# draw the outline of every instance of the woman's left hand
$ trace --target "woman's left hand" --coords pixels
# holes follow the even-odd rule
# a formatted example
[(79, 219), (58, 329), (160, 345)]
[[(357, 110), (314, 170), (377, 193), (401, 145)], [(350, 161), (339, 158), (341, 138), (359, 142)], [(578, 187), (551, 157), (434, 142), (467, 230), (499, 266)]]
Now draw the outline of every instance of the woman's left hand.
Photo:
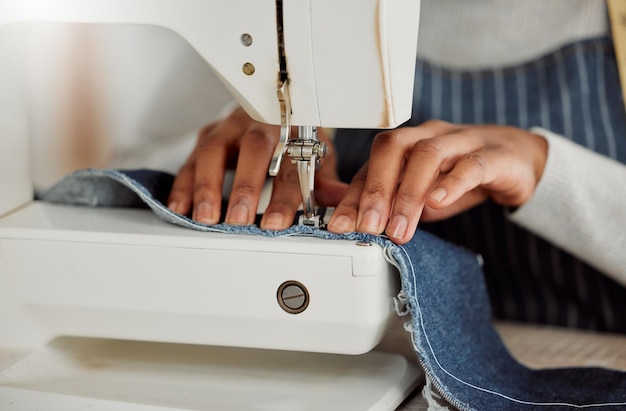
[(385, 233), (392, 241), (401, 244), (410, 240), (415, 232), (419, 220), (431, 221), (444, 219), (468, 209), (489, 198), (497, 203), (508, 206), (521, 206), (531, 198), (542, 175), (546, 163), (548, 146), (544, 138), (519, 128), (493, 125), (456, 125), (441, 121), (430, 121), (419, 126), (403, 128), (382, 132), (374, 140), (369, 162), (354, 177), (343, 200), (338, 204), (328, 227), (329, 231), (337, 233), (356, 231), (374, 234)]

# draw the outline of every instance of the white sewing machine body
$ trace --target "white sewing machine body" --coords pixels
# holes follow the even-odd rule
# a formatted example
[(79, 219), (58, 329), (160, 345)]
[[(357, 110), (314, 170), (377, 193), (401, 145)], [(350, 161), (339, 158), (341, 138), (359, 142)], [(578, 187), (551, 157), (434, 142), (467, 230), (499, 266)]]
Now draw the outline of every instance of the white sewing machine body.
[[(38, 348), (61, 336), (344, 354), (364, 354), (375, 348), (387, 332), (395, 314), (392, 298), (400, 291), (397, 270), (386, 261), (379, 246), (348, 241), (331, 241), (300, 237), (270, 238), (196, 232), (164, 223), (148, 210), (98, 209), (47, 204), (34, 201), (29, 162), (27, 103), (23, 98), (22, 61), (3, 61), (0, 71), (0, 186), (4, 192), (0, 199), (0, 348)], [(285, 44), (289, 68), (292, 124), (309, 126), (390, 128), (399, 125), (410, 116), (414, 59), (419, 1), (358, 1), (310, 0), (283, 3)], [(281, 115), (276, 97), (278, 61), (275, 0), (200, 1), (156, 0), (64, 0), (52, 2), (0, 0), (0, 49), (19, 49), (23, 44), (19, 33), (3, 29), (3, 24), (25, 21), (55, 21), (160, 25), (179, 33), (206, 59), (243, 107), (256, 119), (280, 125)], [(407, 363), (399, 363), (389, 379), (395, 388), (384, 392), (372, 410), (397, 405), (415, 384), (418, 372)], [(39, 392), (38, 384), (21, 383), (0, 369), (0, 397), (22, 398), (11, 387), (20, 387)], [(378, 363), (377, 352), (359, 356), (360, 365)], [(242, 44), (243, 34), (252, 35), (252, 44)], [(315, 358), (316, 365), (337, 360)]]
[[(384, 259), (380, 246), (352, 241), (333, 241), (304, 237), (266, 237), (198, 232), (165, 223), (148, 210), (80, 207), (34, 202), (0, 219), (0, 400), (10, 402), (13, 410), (24, 411), (44, 406), (48, 409), (142, 410), (223, 409), (255, 409), (264, 403), (267, 410), (318, 409), (391, 410), (398, 406), (420, 381), (421, 371), (401, 355), (372, 350), (387, 337), (406, 343), (408, 336), (399, 326), (393, 301), (400, 288), (397, 270)], [(300, 287), (290, 294), (282, 294), (285, 283)]]
[[(147, 210), (74, 207), (34, 202), (19, 211), (0, 220), (0, 242), (3, 256), (0, 260), (0, 345), (11, 347), (41, 346), (57, 336), (80, 336), (150, 341), (352, 354), (363, 354), (374, 348), (386, 333), (393, 310), (392, 298), (399, 290), (397, 271), (384, 258), (379, 246), (348, 241), (335, 241), (298, 237), (267, 238), (198, 232), (164, 223)], [(294, 281), (296, 306), (282, 308), (290, 296), (281, 297), (281, 285)]]

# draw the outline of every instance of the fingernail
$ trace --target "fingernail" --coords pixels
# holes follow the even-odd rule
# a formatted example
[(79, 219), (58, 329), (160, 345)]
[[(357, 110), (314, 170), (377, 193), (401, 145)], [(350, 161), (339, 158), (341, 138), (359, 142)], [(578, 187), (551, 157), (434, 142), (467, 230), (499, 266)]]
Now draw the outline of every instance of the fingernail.
[(178, 208), (178, 202), (174, 201), (168, 204), (168, 209), (176, 213), (179, 213)]
[(346, 216), (342, 215), (336, 218), (328, 227), (332, 232), (339, 233), (344, 233), (352, 230), (352, 223), (351, 219)]
[(265, 218), (265, 220), (263, 226), (264, 229), (273, 230), (277, 230), (282, 229), (284, 228), (283, 223), (283, 218), (282, 214), (275, 212), (270, 214)]
[(445, 197), (447, 194), (446, 190), (443, 188), (439, 187), (434, 190), (430, 193), (429, 197), (437, 202), (441, 202)]
[(367, 210), (364, 214), (358, 228), (360, 232), (361, 231), (376, 234), (379, 232), (379, 228), (381, 217), (378, 211), (374, 210)]
[(248, 207), (243, 204), (236, 204), (231, 210), (229, 215), (229, 219), (228, 223), (235, 225), (246, 225), (248, 222)]
[(388, 236), (394, 238), (398, 239), (402, 239), (405, 237), (408, 225), (408, 221), (406, 217), (402, 215), (395, 215), (392, 219), (388, 225), (386, 232)]
[(215, 222), (212, 215), (213, 208), (209, 202), (203, 201), (196, 208), (194, 219), (199, 222), (205, 224), (212, 224)]

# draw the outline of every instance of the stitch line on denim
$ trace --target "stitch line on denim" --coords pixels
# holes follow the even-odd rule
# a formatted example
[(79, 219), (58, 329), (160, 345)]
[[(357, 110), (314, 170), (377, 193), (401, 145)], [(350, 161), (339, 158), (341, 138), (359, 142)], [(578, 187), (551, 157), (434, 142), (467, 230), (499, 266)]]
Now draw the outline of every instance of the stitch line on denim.
[[(523, 400), (506, 395), (502, 393), (472, 384), (449, 372), (446, 368), (441, 365), (431, 344), (424, 324), (422, 311), (417, 293), (417, 287), (416, 274), (408, 251), (401, 245), (396, 246), (405, 254), (412, 279), (416, 306), (415, 308), (419, 314), (419, 324), (434, 360), (438, 367), (445, 373), (458, 382), (469, 387), (479, 391), (498, 396), (507, 400), (521, 404), (536, 406), (563, 406), (582, 409), (594, 407), (617, 406), (625, 406), (626, 402), (605, 403), (585, 404), (575, 404), (563, 402), (536, 402)], [(419, 348), (414, 343), (414, 350), (419, 353)]]

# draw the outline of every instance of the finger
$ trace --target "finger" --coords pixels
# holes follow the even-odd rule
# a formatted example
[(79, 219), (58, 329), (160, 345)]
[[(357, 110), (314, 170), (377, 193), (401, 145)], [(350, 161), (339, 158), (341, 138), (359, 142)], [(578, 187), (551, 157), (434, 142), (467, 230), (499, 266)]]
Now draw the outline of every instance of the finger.
[(261, 192), (267, 176), (269, 166), (278, 137), (278, 127), (259, 125), (249, 129), (242, 139), (231, 193), (225, 220), (227, 224), (240, 225), (248, 225), (254, 222)]
[(490, 165), (488, 158), (488, 154), (479, 152), (474, 152), (462, 157), (455, 165), (450, 172), (445, 175), (434, 190), (430, 192), (427, 200), (429, 206), (437, 209), (446, 207), (458, 200), (465, 194), (484, 183), (489, 178), (493, 178), (494, 171)]
[(327, 226), (328, 231), (339, 234), (355, 231), (360, 199), (365, 183), (368, 171), (368, 163), (366, 163), (355, 176), (348, 187), (344, 197), (337, 206)]
[(449, 218), (467, 210), (485, 201), (487, 194), (484, 190), (480, 188), (470, 191), (448, 206), (443, 208), (433, 208), (429, 206), (429, 202), (427, 202), (423, 210), (420, 220), (423, 221), (430, 222), (443, 220)]
[[(430, 206), (430, 198), (428, 199), (421, 215), (420, 220), (429, 222), (443, 220), (469, 209), (482, 202), (488, 197), (485, 189), (477, 188), (466, 193), (456, 201), (451, 203), (450, 206), (434, 208)], [(437, 179), (435, 186), (438, 186), (447, 174), (441, 174)]]
[(398, 129), (381, 133), (377, 135), (372, 145), (371, 154), (368, 164), (368, 173), (360, 197), (356, 225), (357, 231), (374, 234), (379, 234), (385, 229), (392, 202), (404, 163), (405, 154), (410, 147), (412, 142), (411, 129)]
[(455, 202), (469, 191), (477, 187), (482, 187), (483, 191), (488, 192), (493, 199), (500, 204), (517, 206), (522, 204), (532, 195), (536, 182), (533, 164), (520, 160), (509, 152), (496, 147), (497, 148), (477, 152), (462, 158), (449, 174), (441, 181), (429, 196), (429, 204), (434, 208), (442, 208), (447, 207)]
[[(169, 209), (177, 213), (185, 215), (191, 210), (193, 202), (195, 174), (196, 160), (197, 156), (194, 147), (194, 151), (186, 163), (181, 168), (175, 178), (167, 203)], [(196, 147), (201, 139), (208, 134), (214, 129), (215, 125), (212, 123), (199, 132)]]
[(268, 206), (265, 211), (261, 221), (261, 228), (271, 230), (282, 230), (288, 228), (294, 220), (295, 214), (302, 201), (302, 197), (298, 178), (297, 167), (294, 166), (289, 159), (285, 158), (282, 163), (278, 175), (274, 178), (271, 198)]
[(204, 224), (215, 224), (219, 222), (220, 218), (222, 192), (222, 188), (229, 146), (229, 139), (227, 135), (222, 134), (220, 129), (215, 129), (199, 143), (196, 149), (196, 161), (194, 177), (194, 185), (193, 202), (194, 206), (193, 219)]
[(385, 232), (394, 242), (405, 243), (413, 236), (422, 212), (425, 201), (440, 173), (464, 155), (480, 149), (484, 147), (485, 141), (477, 133), (468, 133), (463, 130), (456, 130), (451, 133), (418, 141), (413, 147), (407, 161), (402, 182), (398, 188), (394, 201), (393, 209)]
[(190, 211), (193, 197), (194, 171), (195, 161), (190, 159), (190, 162), (186, 163), (179, 171), (174, 180), (171, 191), (168, 198), (167, 207), (172, 211), (179, 214), (185, 215)]
[(430, 121), (417, 127), (396, 129), (378, 134), (373, 142), (369, 164), (369, 169), (367, 179), (360, 201), (357, 222), (357, 231), (378, 234), (382, 232), (387, 225), (390, 212), (396, 193), (397, 187), (403, 173), (406, 155), (417, 141), (430, 138), (458, 129), (460, 127), (443, 121)]

